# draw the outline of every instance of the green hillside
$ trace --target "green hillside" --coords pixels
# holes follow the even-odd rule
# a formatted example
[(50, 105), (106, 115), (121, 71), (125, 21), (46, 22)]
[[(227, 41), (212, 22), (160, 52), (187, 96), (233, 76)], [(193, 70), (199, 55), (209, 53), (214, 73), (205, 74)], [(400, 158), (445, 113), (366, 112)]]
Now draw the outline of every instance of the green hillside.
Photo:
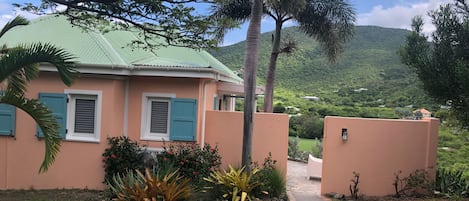
[[(279, 56), (276, 78), (276, 88), (275, 101), (287, 102), (289, 104), (294, 104), (304, 96), (316, 96), (320, 98), (320, 102), (328, 104), (348, 106), (367, 106), (374, 107), (382, 105), (389, 107), (402, 107), (408, 105), (429, 107), (431, 102), (420, 88), (420, 83), (411, 69), (401, 63), (397, 54), (399, 47), (405, 42), (405, 38), (409, 31), (401, 29), (384, 28), (373, 26), (357, 26), (355, 36), (346, 46), (346, 50), (336, 63), (329, 63), (314, 40), (299, 32), (293, 27), (283, 29), (283, 37), (297, 40), (298, 49), (290, 55), (283, 55)], [(218, 50), (210, 51), (213, 55), (230, 68), (237, 71), (243, 63), (245, 41), (230, 46), (222, 47)], [(263, 84), (271, 48), (271, 33), (262, 34), (259, 59), (258, 83)], [(356, 92), (361, 88), (361, 92)]]

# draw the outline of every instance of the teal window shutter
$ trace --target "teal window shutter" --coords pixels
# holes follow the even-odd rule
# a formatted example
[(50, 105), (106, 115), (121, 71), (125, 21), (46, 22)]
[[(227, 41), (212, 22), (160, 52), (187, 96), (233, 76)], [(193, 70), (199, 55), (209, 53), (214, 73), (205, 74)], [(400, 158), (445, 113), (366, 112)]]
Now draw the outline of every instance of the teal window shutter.
[(15, 132), (15, 124), (16, 112), (16, 108), (13, 106), (6, 104), (0, 104), (0, 136), (14, 136)]
[(173, 98), (171, 101), (170, 124), (170, 140), (179, 141), (195, 141), (196, 132), (197, 110), (197, 101), (194, 99), (188, 99)]
[[(63, 139), (65, 139), (66, 132), (66, 128), (67, 106), (67, 94), (51, 93), (39, 93), (39, 98), (40, 102), (47, 106), (53, 113), (53, 114), (60, 126), (59, 131), (60, 134)], [(45, 136), (44, 135), (42, 131), (38, 126), (38, 129), (37, 136), (41, 138)]]

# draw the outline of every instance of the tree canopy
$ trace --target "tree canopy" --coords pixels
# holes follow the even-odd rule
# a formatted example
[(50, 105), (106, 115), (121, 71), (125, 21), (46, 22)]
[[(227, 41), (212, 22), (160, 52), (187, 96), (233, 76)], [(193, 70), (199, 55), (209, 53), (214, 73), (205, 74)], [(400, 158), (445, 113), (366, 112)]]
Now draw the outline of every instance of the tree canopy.
[[(142, 37), (144, 41), (134, 41), (133, 45), (152, 48), (169, 45), (176, 46), (182, 46), (196, 48), (202, 48), (213, 47), (217, 45), (219, 41), (214, 34), (216, 27), (215, 22), (207, 19), (203, 14), (195, 11), (194, 4), (208, 4), (213, 2), (209, 0), (117, 0), (113, 1), (91, 0), (44, 0), (38, 5), (32, 3), (20, 4), (13, 4), (21, 9), (38, 14), (53, 13), (57, 13), (66, 15), (74, 25), (77, 25), (86, 29), (105, 29), (111, 23), (114, 29), (122, 29), (127, 30), (130, 28), (135, 29)], [(159, 40), (152, 40), (155, 38), (163, 38), (164, 43)]]
[(407, 38), (407, 42), (401, 49), (400, 54), (402, 62), (411, 67), (417, 72), (418, 76), (423, 83), (423, 87), (426, 92), (441, 103), (449, 105), (457, 118), (463, 126), (469, 126), (469, 8), (467, 0), (456, 0), (452, 3), (443, 5), (438, 9), (429, 13), (436, 30), (431, 34), (431, 43), (428, 37), (422, 32), (423, 22), (422, 18), (418, 16), (413, 19), (412, 24), (413, 31)]

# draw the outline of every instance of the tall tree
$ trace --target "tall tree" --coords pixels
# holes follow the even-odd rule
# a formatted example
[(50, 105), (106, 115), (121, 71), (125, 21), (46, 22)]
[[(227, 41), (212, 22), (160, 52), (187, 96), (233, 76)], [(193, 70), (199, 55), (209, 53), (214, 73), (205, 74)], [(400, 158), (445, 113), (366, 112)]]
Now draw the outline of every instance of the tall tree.
[(418, 16), (413, 19), (412, 24), (413, 31), (407, 38), (405, 46), (401, 47), (400, 54), (402, 62), (411, 67), (416, 71), (419, 78), (422, 81), (424, 90), (431, 96), (442, 104), (450, 104), (452, 111), (465, 127), (469, 126), (469, 8), (467, 0), (455, 0), (454, 3), (443, 5), (438, 9), (429, 13), (436, 30), (432, 34), (431, 43), (423, 32), (423, 22), (422, 18)]
[(253, 126), (253, 122), (255, 102), (255, 97), (256, 79), (258, 60), (258, 51), (260, 40), (260, 27), (262, 15), (262, 6), (263, 0), (252, 0), (252, 2), (249, 27), (248, 27), (245, 50), (245, 55), (244, 64), (245, 68), (244, 85), (245, 96), (244, 113), (243, 136), (242, 161), (242, 165), (247, 169), (245, 170), (250, 171), (251, 158), (252, 154), (252, 144)]
[[(7, 104), (19, 108), (31, 116), (36, 122), (44, 134), (45, 142), (45, 155), (39, 171), (44, 173), (54, 161), (58, 152), (59, 152), (61, 139), (58, 131), (59, 125), (52, 113), (46, 106), (42, 104), (36, 99), (25, 98), (25, 93), (27, 85), (30, 81), (38, 76), (40, 62), (49, 63), (57, 67), (58, 72), (65, 85), (70, 86), (77, 74), (77, 72), (72, 61), (73, 57), (64, 50), (48, 44), (36, 43), (29, 45), (24, 45), (11, 48), (4, 46), (1, 49), (2, 56), (0, 58), (0, 83), (7, 85), (0, 95), (0, 104)], [(28, 24), (29, 22), (23, 17), (18, 16), (6, 24), (0, 32), (0, 38), (9, 30), (14, 27)]]
[[(263, 15), (272, 18), (275, 22), (275, 28), (272, 40), (272, 47), (266, 80), (264, 103), (264, 112), (272, 112), (273, 108), (273, 104), (275, 73), (278, 56), (283, 53), (288, 53), (292, 52), (296, 45), (293, 41), (289, 41), (282, 45), (281, 42), (281, 31), (284, 24), (288, 21), (292, 21), (296, 23), (299, 29), (309, 36), (314, 38), (320, 43), (328, 58), (331, 62), (335, 61), (338, 56), (343, 50), (343, 44), (353, 36), (355, 17), (355, 13), (351, 5), (345, 0), (268, 0), (263, 3)], [(223, 37), (227, 30), (231, 29), (251, 18), (249, 10), (251, 4), (251, 0), (218, 0), (212, 9), (212, 16), (217, 22), (221, 22), (220, 27), (217, 31), (217, 36)]]
[[(207, 20), (205, 16), (200, 12), (195, 11), (194, 5), (197, 4), (203, 7), (213, 2), (210, 0), (114, 0), (110, 1), (96, 0), (42, 0), (39, 5), (31, 3), (19, 4), (17, 3), (13, 4), (21, 9), (38, 14), (50, 13), (51, 12), (66, 15), (71, 20), (72, 24), (77, 25), (86, 29), (108, 29), (111, 22), (114, 29), (134, 29), (138, 31), (143, 41), (133, 41), (133, 45), (140, 47), (151, 48), (156, 48), (167, 45), (200, 48), (212, 47), (217, 45), (217, 40), (213, 38), (215, 29), (213, 21)], [(165, 40), (153, 40), (156, 38)]]

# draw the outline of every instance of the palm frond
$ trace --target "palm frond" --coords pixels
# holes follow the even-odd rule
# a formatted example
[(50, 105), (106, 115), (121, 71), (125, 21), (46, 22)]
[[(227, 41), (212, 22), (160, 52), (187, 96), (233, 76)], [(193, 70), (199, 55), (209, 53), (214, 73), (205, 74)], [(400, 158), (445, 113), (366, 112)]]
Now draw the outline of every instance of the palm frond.
[(60, 127), (52, 113), (47, 107), (35, 99), (30, 99), (26, 98), (22, 95), (19, 95), (14, 91), (7, 89), (6, 91), (0, 99), (0, 102), (12, 105), (22, 110), (31, 116), (36, 122), (44, 134), (45, 144), (45, 154), (44, 159), (40, 167), (39, 172), (42, 173), (48, 170), (48, 169), (55, 160), (56, 156), (60, 149), (61, 143), (60, 145), (61, 140), (60, 136), (58, 132), (59, 127)]
[(8, 22), (4, 26), (0, 32), (0, 38), (8, 31), (14, 27), (24, 25), (28, 25), (29, 23), (29, 21), (25, 18), (21, 16), (16, 16), (14, 19)]
[(208, 19), (213, 21), (217, 23), (217, 25), (214, 31), (214, 35), (216, 39), (221, 41), (227, 32), (232, 29), (239, 27), (243, 23), (248, 20), (249, 20), (251, 12), (251, 0), (220, 0), (216, 2), (218, 3), (213, 4), (211, 8), (211, 13)]
[(78, 74), (73, 61), (74, 57), (63, 49), (54, 46), (50, 44), (35, 43), (27, 46), (20, 46), (10, 49), (7, 56), (2, 57), (0, 60), (0, 82), (9, 79), (9, 84), (16, 84), (13, 88), (17, 90), (17, 93), (23, 94), (26, 87), (27, 82), (36, 77), (39, 70), (38, 69), (37, 64), (41, 62), (46, 63), (50, 63), (56, 67), (61, 78), (64, 83), (69, 87), (73, 82), (74, 78), (76, 78)]
[(330, 61), (335, 61), (338, 56), (343, 52), (343, 44), (353, 36), (354, 32), (355, 13), (352, 7), (344, 0), (309, 0), (305, 8), (305, 9), (293, 16), (299, 25), (299, 29), (311, 37), (315, 38), (320, 43), (323, 50), (325, 50), (327, 56)]

